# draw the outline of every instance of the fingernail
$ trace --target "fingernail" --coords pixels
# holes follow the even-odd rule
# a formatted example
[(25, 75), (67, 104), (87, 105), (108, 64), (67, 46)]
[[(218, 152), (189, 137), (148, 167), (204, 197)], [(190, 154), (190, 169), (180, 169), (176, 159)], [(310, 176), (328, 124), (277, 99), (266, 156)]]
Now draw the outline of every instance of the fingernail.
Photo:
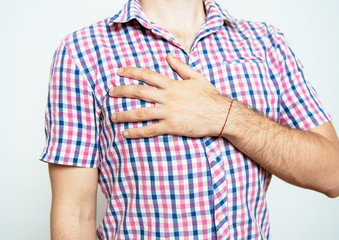
[(114, 87), (111, 87), (109, 91), (109, 95), (113, 95)]
[(128, 137), (129, 136), (129, 132), (128, 131), (124, 131), (123, 134), (124, 137)]
[(112, 113), (111, 119), (114, 120), (118, 117), (117, 116), (115, 112), (113, 115)]
[(169, 53), (168, 54), (169, 58), (174, 59), (175, 58), (173, 54)]
[(122, 67), (118, 69), (117, 73), (120, 74), (124, 71), (124, 68)]

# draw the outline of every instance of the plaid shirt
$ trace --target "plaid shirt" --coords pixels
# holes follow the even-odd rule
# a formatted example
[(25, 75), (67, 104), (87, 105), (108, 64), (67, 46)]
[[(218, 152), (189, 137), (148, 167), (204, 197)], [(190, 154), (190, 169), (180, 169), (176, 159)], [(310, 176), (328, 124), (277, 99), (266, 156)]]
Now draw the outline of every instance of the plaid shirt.
[(156, 121), (114, 124), (110, 120), (111, 113), (155, 105), (137, 99), (121, 98), (110, 98), (107, 93), (110, 88), (117, 85), (145, 84), (139, 81), (118, 76), (117, 69), (123, 66), (136, 66), (150, 69), (177, 80), (182, 80), (166, 63), (165, 56), (170, 52), (206, 77), (221, 93), (250, 106), (269, 118), (286, 126), (307, 130), (329, 121), (330, 117), (322, 108), (311, 85), (304, 78), (303, 67), (280, 32), (272, 26), (262, 23), (234, 19), (229, 13), (212, 0), (204, 0), (207, 16), (196, 37), (189, 53), (184, 50), (179, 42), (167, 31), (148, 20), (136, 0), (129, 0), (121, 11), (114, 16), (75, 32), (63, 39), (54, 56), (50, 77), (48, 101), (45, 118), (47, 142), (40, 159), (45, 162), (91, 168), (100, 168), (99, 182), (102, 190), (108, 200), (107, 210), (97, 231), (98, 238), (106, 239), (269, 239), (269, 219), (266, 201), (266, 193), (271, 174), (236, 149), (227, 139), (214, 137), (192, 138), (168, 135), (145, 139), (126, 139), (121, 136), (124, 129), (146, 125)]

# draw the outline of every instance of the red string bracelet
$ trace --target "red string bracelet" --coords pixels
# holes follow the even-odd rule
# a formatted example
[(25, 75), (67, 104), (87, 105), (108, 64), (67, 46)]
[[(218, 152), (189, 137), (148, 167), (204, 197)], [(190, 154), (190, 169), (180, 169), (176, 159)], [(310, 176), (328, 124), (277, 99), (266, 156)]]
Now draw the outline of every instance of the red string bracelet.
[(227, 116), (226, 117), (225, 122), (220, 133), (218, 137), (220, 138), (225, 127), (230, 113), (232, 107), (233, 101), (233, 100), (232, 98), (229, 109), (228, 110)]

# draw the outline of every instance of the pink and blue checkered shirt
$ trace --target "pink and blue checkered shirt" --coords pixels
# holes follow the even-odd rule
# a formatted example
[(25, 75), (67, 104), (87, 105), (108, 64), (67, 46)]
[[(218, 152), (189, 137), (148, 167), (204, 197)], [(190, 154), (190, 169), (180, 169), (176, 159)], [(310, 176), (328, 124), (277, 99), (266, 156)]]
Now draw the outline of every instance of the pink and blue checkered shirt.
[(144, 139), (124, 139), (121, 134), (124, 129), (145, 125), (153, 122), (113, 124), (110, 120), (111, 113), (155, 105), (137, 99), (119, 98), (110, 98), (106, 92), (114, 85), (145, 84), (136, 80), (121, 77), (116, 74), (118, 68), (124, 66), (136, 66), (150, 69), (177, 80), (182, 80), (166, 63), (165, 56), (170, 52), (204, 75), (223, 94), (252, 107), (271, 119), (289, 127), (307, 130), (329, 121), (330, 117), (323, 109), (312, 87), (304, 78), (303, 67), (280, 32), (272, 26), (262, 23), (234, 19), (229, 13), (212, 0), (204, 0), (207, 17), (196, 36), (190, 52), (186, 52), (175, 38), (168, 32), (147, 19), (137, 0), (129, 0), (121, 11), (113, 17), (75, 32), (64, 39), (55, 53), (51, 70), (47, 110), (45, 114), (47, 143), (41, 157), (44, 162), (100, 169), (99, 184), (108, 201), (106, 213), (97, 231), (98, 238), (104, 239), (269, 239), (269, 218), (266, 200), (266, 191), (272, 175), (241, 152), (225, 139), (215, 137), (191, 138), (168, 135)]

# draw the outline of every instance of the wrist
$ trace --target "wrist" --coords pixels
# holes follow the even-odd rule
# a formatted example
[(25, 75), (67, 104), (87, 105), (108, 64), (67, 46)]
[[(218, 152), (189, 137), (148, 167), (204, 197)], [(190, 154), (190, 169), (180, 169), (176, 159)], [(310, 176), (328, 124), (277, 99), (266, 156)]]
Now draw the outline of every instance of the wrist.
[(223, 137), (225, 130), (228, 127), (229, 123), (228, 123), (232, 108), (235, 101), (227, 97), (223, 96), (222, 95), (216, 105), (216, 110), (214, 113), (214, 119), (212, 123), (211, 121), (211, 134), (209, 135), (214, 136)]
[(242, 134), (239, 132), (239, 128), (242, 132), (243, 125), (242, 127), (242, 121), (248, 121), (251, 117), (251, 110), (249, 109), (241, 103), (237, 102), (238, 101), (233, 101), (231, 106), (231, 99), (228, 99), (228, 103), (225, 110), (224, 111), (224, 120), (226, 123), (224, 128), (221, 128), (224, 126), (220, 126), (220, 133), (221, 137), (227, 138), (229, 140)]
[(222, 136), (223, 132), (228, 120), (230, 113), (234, 100), (232, 98), (227, 112), (227, 114), (225, 120), (225, 121), (221, 130), (218, 136), (220, 138)]

